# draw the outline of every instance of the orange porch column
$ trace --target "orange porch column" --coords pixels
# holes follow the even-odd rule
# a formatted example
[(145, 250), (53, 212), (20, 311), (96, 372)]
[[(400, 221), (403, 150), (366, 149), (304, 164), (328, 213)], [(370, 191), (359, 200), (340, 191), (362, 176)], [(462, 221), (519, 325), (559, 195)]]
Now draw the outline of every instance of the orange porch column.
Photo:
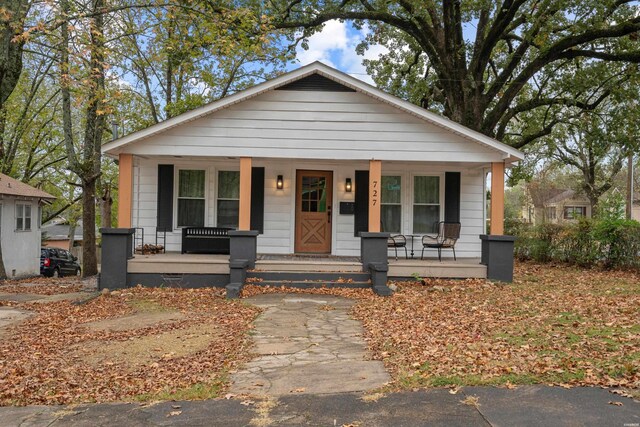
[(133, 154), (119, 154), (119, 158), (118, 163), (119, 167), (118, 190), (118, 228), (131, 228), (132, 224), (132, 203), (133, 181)]
[(368, 221), (368, 228), (369, 232), (381, 232), (381, 209), (380, 205), (381, 199), (381, 160), (370, 160), (369, 167), (369, 198)]
[(492, 176), (491, 179), (491, 196), (490, 227), (491, 235), (504, 235), (504, 172), (505, 168), (503, 162), (494, 162), (491, 167)]
[(252, 158), (248, 157), (240, 157), (240, 183), (239, 206), (239, 230), (250, 230), (251, 226), (251, 220), (250, 216), (251, 212), (251, 180)]

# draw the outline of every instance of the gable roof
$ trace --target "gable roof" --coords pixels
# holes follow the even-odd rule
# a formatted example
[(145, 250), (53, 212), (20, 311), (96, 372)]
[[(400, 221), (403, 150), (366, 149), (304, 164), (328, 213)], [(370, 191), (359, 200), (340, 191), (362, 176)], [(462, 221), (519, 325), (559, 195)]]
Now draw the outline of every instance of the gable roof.
[(43, 191), (6, 175), (0, 173), (0, 194), (5, 195), (27, 197), (45, 199), (55, 199), (55, 197)]
[(555, 204), (567, 200), (571, 199), (580, 202), (588, 202), (588, 200), (585, 196), (578, 194), (575, 190), (571, 189), (557, 189), (543, 202), (546, 204)]
[(268, 91), (280, 88), (295, 87), (294, 83), (316, 74), (337, 83), (342, 86), (364, 94), (419, 118), (427, 122), (502, 153), (503, 158), (506, 162), (511, 163), (524, 159), (524, 154), (520, 151), (474, 130), (394, 96), (340, 71), (319, 62), (315, 62), (308, 65), (242, 91), (171, 118), (102, 145), (102, 152), (109, 156), (116, 157), (122, 147), (150, 137), (172, 128), (203, 117), (264, 93)]

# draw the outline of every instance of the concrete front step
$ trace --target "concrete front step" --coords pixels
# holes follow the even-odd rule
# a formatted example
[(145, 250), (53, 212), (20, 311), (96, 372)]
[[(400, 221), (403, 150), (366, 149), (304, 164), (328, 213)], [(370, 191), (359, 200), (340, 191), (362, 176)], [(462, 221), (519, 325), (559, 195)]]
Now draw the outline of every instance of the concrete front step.
[(369, 282), (359, 281), (344, 281), (344, 282), (320, 280), (312, 281), (313, 280), (301, 281), (271, 280), (263, 280), (261, 281), (248, 281), (247, 284), (260, 286), (281, 287), (287, 287), (307, 289), (312, 288), (332, 287), (341, 288), (369, 288), (373, 285)]
[(330, 281), (332, 282), (348, 280), (359, 282), (366, 282), (370, 280), (370, 273), (360, 272), (312, 272), (290, 271), (247, 271), (247, 278), (258, 278), (263, 280), (272, 281)]

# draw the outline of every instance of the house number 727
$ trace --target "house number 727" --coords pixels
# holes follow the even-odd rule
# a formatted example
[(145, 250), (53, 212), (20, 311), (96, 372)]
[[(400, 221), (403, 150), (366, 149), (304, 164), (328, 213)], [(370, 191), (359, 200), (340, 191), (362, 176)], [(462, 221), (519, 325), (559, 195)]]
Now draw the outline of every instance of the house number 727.
[(378, 182), (379, 181), (376, 180), (372, 181), (372, 205), (375, 206), (377, 205), (378, 197), (378, 192), (377, 188)]

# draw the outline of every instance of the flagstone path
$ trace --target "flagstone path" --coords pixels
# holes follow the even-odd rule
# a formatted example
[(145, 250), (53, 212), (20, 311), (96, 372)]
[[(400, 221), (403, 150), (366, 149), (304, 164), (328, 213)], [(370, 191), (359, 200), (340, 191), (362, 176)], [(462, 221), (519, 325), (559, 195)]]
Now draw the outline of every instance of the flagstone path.
[(391, 379), (380, 361), (367, 360), (367, 351), (360, 322), (349, 317), (348, 312), (354, 302), (348, 299), (333, 296), (290, 294), (265, 294), (247, 298), (246, 302), (262, 307), (265, 311), (256, 319), (253, 337), (259, 357), (246, 364), (245, 369), (232, 374), (231, 393), (259, 396), (277, 396), (291, 394), (316, 394), (364, 391), (380, 387)]

